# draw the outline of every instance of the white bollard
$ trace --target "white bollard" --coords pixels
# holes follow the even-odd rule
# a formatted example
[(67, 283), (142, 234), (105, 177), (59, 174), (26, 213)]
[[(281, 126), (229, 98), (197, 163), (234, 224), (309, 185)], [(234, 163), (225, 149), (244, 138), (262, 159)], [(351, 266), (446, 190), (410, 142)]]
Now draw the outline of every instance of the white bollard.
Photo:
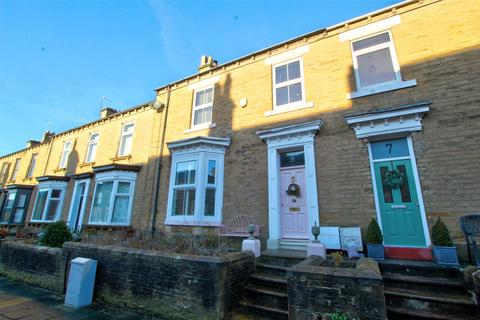
[(78, 257), (71, 261), (71, 264), (65, 300), (65, 305), (72, 307), (77, 308), (89, 305), (92, 303), (97, 261), (95, 260)]
[(261, 254), (261, 247), (260, 240), (256, 239), (244, 239), (242, 243), (242, 251), (250, 251), (254, 253), (255, 257), (259, 257)]
[(314, 255), (322, 257), (324, 259), (326, 259), (326, 250), (325, 245), (319, 242), (311, 242), (307, 244), (307, 257)]

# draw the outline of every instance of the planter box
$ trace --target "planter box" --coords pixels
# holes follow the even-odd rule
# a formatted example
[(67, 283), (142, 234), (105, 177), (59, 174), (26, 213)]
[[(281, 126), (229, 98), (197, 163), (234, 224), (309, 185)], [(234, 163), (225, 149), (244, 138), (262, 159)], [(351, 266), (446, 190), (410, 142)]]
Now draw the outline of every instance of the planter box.
[(384, 245), (382, 244), (367, 244), (368, 257), (381, 261), (385, 260), (384, 253)]
[(459, 265), (457, 251), (456, 247), (434, 246), (433, 247), (433, 251), (435, 259), (438, 264), (444, 265), (457, 266)]

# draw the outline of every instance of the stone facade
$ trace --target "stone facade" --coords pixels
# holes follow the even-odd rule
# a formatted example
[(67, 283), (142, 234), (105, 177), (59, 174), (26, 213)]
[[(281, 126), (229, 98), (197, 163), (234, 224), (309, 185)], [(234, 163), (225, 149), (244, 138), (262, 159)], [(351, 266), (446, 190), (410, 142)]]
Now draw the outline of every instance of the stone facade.
[[(477, 147), (480, 143), (480, 93), (476, 75), (480, 73), (479, 8), (474, 0), (428, 0), (407, 2), (343, 24), (320, 30), (199, 73), (156, 89), (155, 103), (145, 104), (54, 136), (48, 141), (0, 158), (0, 165), (9, 163), (8, 177), (4, 177), (3, 185), (22, 184), (36, 184), (35, 177), (50, 175), (71, 177), (65, 195), (60, 219), (66, 220), (69, 214), (75, 177), (80, 173), (93, 173), (92, 167), (116, 163), (141, 166), (136, 182), (130, 224), (133, 228), (142, 230), (165, 229), (170, 232), (218, 233), (218, 228), (174, 225), (165, 226), (170, 188), (172, 158), (167, 143), (199, 136), (230, 138), (231, 142), (225, 152), (224, 162), (222, 223), (238, 215), (253, 215), (261, 225), (262, 238), (269, 238), (268, 156), (266, 143), (257, 136), (258, 131), (321, 119), (323, 125), (314, 140), (318, 212), (320, 226), (361, 226), (364, 231), (371, 218), (377, 216), (367, 140), (356, 138), (354, 131), (345, 122), (346, 115), (428, 100), (430, 110), (423, 120), (423, 130), (410, 134), (418, 168), (419, 187), (423, 198), (427, 233), (434, 219), (441, 217), (449, 227), (456, 243), (464, 243), (458, 224), (459, 216), (479, 211), (480, 203), (475, 191), (480, 187), (480, 172), (477, 165), (480, 155)], [(346, 95), (357, 91), (350, 42), (339, 39), (343, 33), (384, 21), (393, 17), (400, 17), (401, 23), (389, 27), (399, 64), (402, 81), (416, 80), (416, 85), (351, 99)], [(301, 52), (306, 107), (277, 113), (273, 112), (272, 66), (268, 61), (282, 55), (288, 55), (296, 50)], [(212, 124), (202, 129), (192, 129), (192, 107), (195, 89), (203, 80), (214, 85)], [(131, 120), (136, 123), (131, 154), (127, 157), (117, 157), (121, 126)], [(91, 132), (101, 133), (95, 164), (84, 164), (88, 138)], [(63, 143), (68, 140), (75, 141), (66, 169), (58, 169)], [(88, 224), (95, 183), (90, 183), (83, 225)], [(38, 161), (33, 178), (25, 178), (32, 153), (38, 153)], [(8, 181), (16, 158), (22, 159), (16, 181)], [(34, 191), (26, 219), (29, 223), (36, 196)]]

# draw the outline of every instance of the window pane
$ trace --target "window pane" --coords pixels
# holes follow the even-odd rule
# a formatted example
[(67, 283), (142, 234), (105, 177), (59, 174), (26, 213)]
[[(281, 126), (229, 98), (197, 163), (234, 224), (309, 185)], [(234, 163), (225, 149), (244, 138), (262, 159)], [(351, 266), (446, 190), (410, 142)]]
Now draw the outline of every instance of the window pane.
[(212, 121), (212, 107), (208, 107), (203, 109), (204, 111), (204, 116), (203, 123), (211, 123)]
[(27, 176), (29, 178), (31, 178), (33, 175), (36, 164), (37, 159), (38, 155), (34, 154), (32, 157), (30, 165)]
[(216, 161), (214, 160), (209, 160), (208, 163), (208, 173), (207, 183), (210, 184), (215, 184), (216, 166)]
[(48, 192), (47, 190), (43, 190), (38, 192), (35, 208), (32, 217), (32, 219), (37, 220), (41, 220), (42, 218), (42, 214), (45, 207)]
[(382, 186), (384, 198), (384, 202), (387, 203), (393, 203), (393, 197), (391, 188), (387, 187), (385, 183), (385, 176), (388, 170), (389, 170), (388, 167), (381, 167), (380, 169)]
[(359, 79), (360, 77), (360, 83), (362, 87), (369, 86), (390, 81), (396, 80), (396, 77), (389, 48), (385, 48), (380, 50), (375, 51), (365, 54), (357, 56)]
[(91, 215), (90, 221), (93, 223), (98, 222), (102, 223), (106, 223), (108, 218), (108, 214), (110, 206), (110, 202), (113, 185), (113, 181), (106, 182), (97, 182), (96, 192), (94, 198), (94, 203)]
[(291, 103), (299, 101), (303, 100), (302, 99), (302, 94), (301, 83), (296, 83), (289, 86), (289, 96), (290, 100), (289, 102)]
[(91, 143), (88, 145), (87, 156), (85, 161), (88, 163), (92, 162), (96, 159), (95, 158), (97, 147), (97, 143), (95, 142), (96, 143)]
[(204, 215), (207, 216), (214, 216), (215, 212), (215, 193), (216, 189), (214, 188), (207, 188), (205, 192), (205, 208)]
[(205, 91), (203, 90), (196, 92), (195, 102), (195, 106), (197, 106), (201, 105), (205, 103)]
[(55, 219), (57, 211), (59, 210), (60, 200), (54, 199), (50, 199), (50, 200), (48, 203), (47, 208), (46, 215), (44, 220), (51, 221)]
[(15, 212), (14, 216), (13, 223), (21, 223), (23, 219), (24, 210), (23, 208), (21, 209), (16, 209)]
[(276, 91), (276, 105), (278, 106), (283, 105), (288, 103), (288, 86), (284, 86), (286, 87), (277, 88)]
[(2, 222), (9, 222), (12, 210), (16, 195), (16, 191), (12, 191), (8, 193), (8, 194), (2, 217)]
[(193, 125), (199, 125), (203, 123), (204, 113), (204, 109), (197, 109), (199, 110), (195, 110), (194, 115), (194, 121)]
[(133, 132), (134, 124), (132, 123), (128, 124), (123, 126), (123, 133), (128, 134), (134, 133)]
[(11, 180), (15, 181), (19, 170), (20, 164), (20, 160), (22, 159), (16, 159), (16, 160), (14, 168), (12, 175)]
[(304, 152), (303, 150), (299, 151), (295, 151), (280, 153), (280, 166), (283, 167), (298, 166), (305, 165)]
[(51, 198), (54, 198), (59, 199), (61, 196), (62, 190), (60, 189), (53, 189), (51, 194)]
[(205, 103), (212, 103), (213, 101), (213, 88), (210, 88), (205, 91)]
[(287, 65), (283, 65), (275, 68), (275, 83), (277, 83), (277, 84), (282, 82), (287, 81)]
[(300, 78), (300, 62), (298, 61), (296, 61), (289, 64), (288, 65), (288, 80), (290, 80)]
[(371, 143), (372, 156), (374, 160), (381, 159), (385, 159), (398, 157), (409, 156), (409, 151), (407, 142), (408, 141), (404, 138), (397, 139), (385, 140)]
[(129, 196), (123, 196), (116, 195), (115, 199), (112, 218), (112, 223), (127, 223), (128, 210), (129, 202)]
[(90, 142), (97, 142), (98, 140), (99, 134), (92, 134), (90, 137)]
[(193, 215), (195, 208), (195, 189), (174, 189), (173, 210), (173, 215)]
[(175, 185), (195, 184), (196, 165), (196, 161), (189, 161), (187, 162), (183, 162), (177, 163)]
[(352, 46), (354, 51), (360, 50), (366, 48), (377, 45), (383, 43), (389, 42), (390, 41), (389, 32), (378, 35), (365, 39), (354, 42)]
[(127, 155), (131, 153), (132, 142), (133, 138), (132, 135), (124, 135), (122, 138), (119, 155), (122, 156)]
[(26, 194), (20, 194), (19, 197), (19, 199), (17, 203), (17, 207), (22, 207), (22, 208), (26, 206), (26, 202), (27, 196)]
[(130, 190), (130, 182), (119, 182), (118, 185), (117, 189), (117, 193), (129, 194)]
[(403, 178), (404, 178), (403, 184), (400, 189), (401, 194), (402, 202), (407, 203), (411, 202), (411, 196), (409, 188), (409, 183), (405, 165), (400, 165), (396, 168), (403, 174)]

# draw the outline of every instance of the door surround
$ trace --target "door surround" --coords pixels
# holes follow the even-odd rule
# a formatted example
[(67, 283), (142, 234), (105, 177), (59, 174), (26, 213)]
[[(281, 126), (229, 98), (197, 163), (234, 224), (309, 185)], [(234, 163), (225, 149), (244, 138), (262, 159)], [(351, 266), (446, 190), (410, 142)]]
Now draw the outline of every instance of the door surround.
[[(78, 187), (81, 183), (85, 183), (85, 187), (84, 202), (82, 203), (82, 207), (78, 218), (77, 216), (78, 221), (78, 225), (74, 227), (76, 229), (80, 228), (82, 225), (83, 220), (87, 205), (88, 195), (89, 194), (90, 178), (85, 178), (83, 179), (79, 179), (75, 180), (74, 186), (71, 199), (70, 202), (69, 215), (68, 213), (67, 223), (69, 224), (73, 214), (73, 211), (75, 207), (75, 198), (77, 193)], [(70, 228), (70, 224), (68, 227)], [(73, 230), (74, 232), (77, 230)]]
[[(356, 114), (345, 117), (345, 121), (355, 132), (357, 139), (365, 139), (368, 143), (368, 150), (372, 183), (374, 196), (377, 219), (381, 228), (382, 227), (375, 175), (371, 146), (370, 142), (405, 137), (407, 141), (409, 153), (408, 157), (411, 162), (416, 191), (417, 193), (424, 233), (426, 246), (430, 246), (431, 242), (426, 215), (424, 203), (413, 145), (411, 133), (421, 131), (423, 127), (422, 119), (429, 111), (429, 107), (432, 101), (423, 101), (418, 103), (378, 109), (373, 111)], [(388, 246), (393, 248), (404, 247), (408, 246)]]
[[(282, 237), (280, 199), (280, 161), (279, 157), (281, 152), (296, 149), (303, 149), (305, 160), (305, 176), (307, 205), (308, 227), (309, 231), (315, 222), (320, 225), (319, 217), (315, 161), (314, 140), (315, 136), (322, 126), (323, 122), (319, 120), (309, 122), (264, 130), (256, 132), (258, 136), (267, 143), (268, 155), (268, 197), (269, 237), (267, 241), (267, 249), (279, 249)], [(309, 232), (310, 240), (314, 239), (313, 235)]]

